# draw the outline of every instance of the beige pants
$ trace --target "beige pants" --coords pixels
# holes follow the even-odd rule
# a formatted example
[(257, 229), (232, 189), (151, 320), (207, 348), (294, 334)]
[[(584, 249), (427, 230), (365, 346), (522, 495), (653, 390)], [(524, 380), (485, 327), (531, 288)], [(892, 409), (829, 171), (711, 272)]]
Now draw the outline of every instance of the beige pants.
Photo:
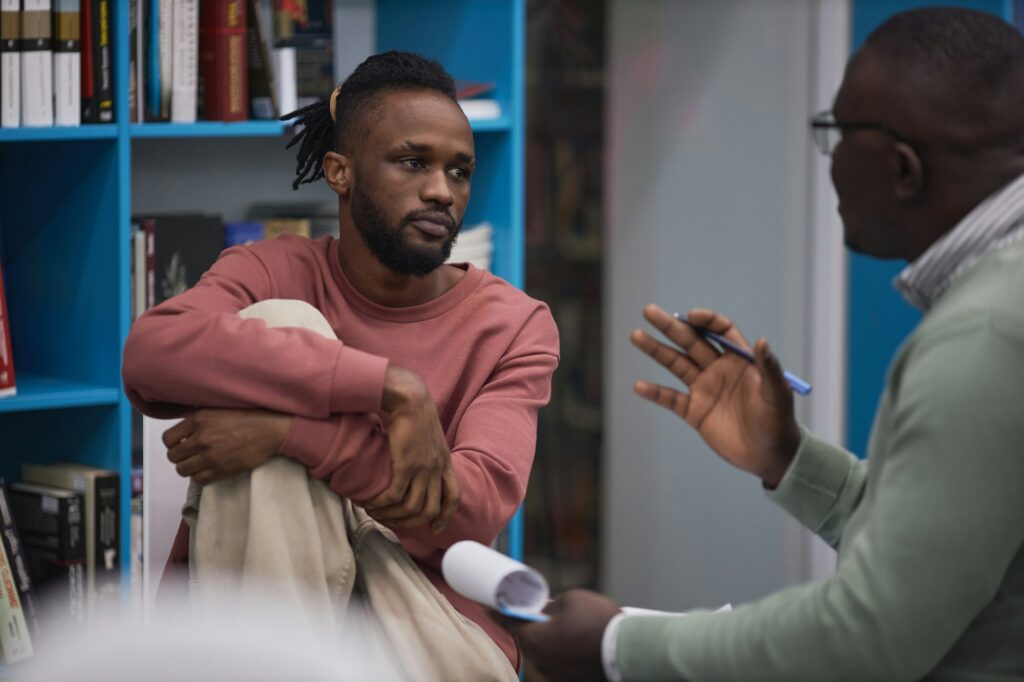
[[(310, 636), (340, 643), (349, 637), (359, 637), (371, 654), (391, 665), (389, 679), (461, 681), (518, 680), (516, 673), (500, 649), (480, 627), (462, 616), (422, 573), (391, 531), (370, 518), (361, 508), (332, 492), (323, 482), (309, 476), (304, 466), (278, 455), (256, 470), (200, 488), (192, 483), (183, 514), (190, 527), (190, 580), (192, 605), (221, 604), (226, 600), (261, 597), (269, 586), (275, 600), (296, 610), (306, 631), (291, 636)], [(269, 300), (257, 303), (239, 313), (244, 317), (263, 319), (269, 327), (303, 327), (336, 339), (327, 321), (315, 308), (301, 301)]]

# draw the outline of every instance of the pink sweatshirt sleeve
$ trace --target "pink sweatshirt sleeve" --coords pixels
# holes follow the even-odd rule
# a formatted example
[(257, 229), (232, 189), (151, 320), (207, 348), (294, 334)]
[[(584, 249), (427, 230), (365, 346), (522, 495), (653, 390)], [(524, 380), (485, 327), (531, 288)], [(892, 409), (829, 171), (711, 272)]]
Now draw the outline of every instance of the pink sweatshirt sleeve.
[[(456, 515), (443, 533), (434, 536), (427, 527), (396, 531), (408, 553), (420, 561), (439, 560), (439, 552), (459, 540), (470, 539), (489, 544), (510, 520), (524, 498), (535, 449), (538, 410), (550, 399), (551, 378), (558, 361), (558, 335), (548, 309), (540, 306), (525, 325), (491, 377), (466, 410), (455, 435), (451, 453), (454, 470), (462, 490), (462, 500)], [(344, 415), (325, 420), (295, 419), (282, 452), (306, 465), (314, 476), (327, 480), (333, 490), (361, 505), (383, 491), (391, 481), (391, 462), (387, 439), (375, 415)]]
[(276, 297), (272, 282), (264, 263), (249, 248), (237, 247), (226, 251), (195, 287), (146, 312), (132, 327), (124, 351), (122, 374), (127, 396), (142, 412), (157, 417), (177, 416), (192, 407), (258, 407), (311, 418), (323, 418), (333, 413), (378, 411), (388, 359), (362, 352), (308, 330), (295, 328), (268, 328), (262, 320), (240, 318), (237, 313), (254, 302)]

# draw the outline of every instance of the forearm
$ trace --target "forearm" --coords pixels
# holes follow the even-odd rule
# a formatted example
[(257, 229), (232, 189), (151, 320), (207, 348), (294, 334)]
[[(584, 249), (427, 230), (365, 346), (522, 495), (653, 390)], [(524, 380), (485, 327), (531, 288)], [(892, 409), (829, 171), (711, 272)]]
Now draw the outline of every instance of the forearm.
[[(326, 420), (295, 418), (282, 449), (282, 453), (303, 463), (314, 477), (324, 480), (334, 492), (362, 505), (379, 495), (391, 482), (392, 470), (387, 438), (376, 415), (334, 415)], [(408, 543), (414, 554), (427, 554), (467, 538), (488, 544), (502, 530), (523, 500), (529, 468), (529, 459), (519, 466), (504, 465), (493, 457), (466, 449), (452, 450), (452, 467), (462, 491), (462, 499), (453, 519), (443, 533), (434, 535), (426, 524), (418, 528), (396, 531), (404, 543)]]
[(127, 397), (145, 413), (163, 416), (175, 406), (204, 407), (262, 408), (290, 414), (319, 418), (338, 412), (367, 412), (379, 409), (387, 360), (365, 353), (309, 330), (295, 327), (269, 327), (260, 319), (244, 319), (238, 314), (253, 303), (274, 295), (254, 256), (244, 251), (228, 252), (196, 287), (147, 312), (133, 326), (126, 343), (122, 370)]

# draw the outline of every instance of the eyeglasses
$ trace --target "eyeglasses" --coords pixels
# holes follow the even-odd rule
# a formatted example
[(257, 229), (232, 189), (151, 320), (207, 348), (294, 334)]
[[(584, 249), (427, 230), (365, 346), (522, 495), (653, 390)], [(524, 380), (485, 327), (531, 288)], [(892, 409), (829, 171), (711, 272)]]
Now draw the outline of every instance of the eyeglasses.
[(875, 130), (887, 134), (896, 140), (906, 144), (910, 144), (906, 139), (886, 126), (877, 123), (859, 122), (840, 123), (836, 121), (832, 112), (827, 110), (821, 112), (810, 119), (810, 130), (816, 146), (821, 153), (827, 156), (831, 155), (842, 138), (844, 131), (853, 130)]

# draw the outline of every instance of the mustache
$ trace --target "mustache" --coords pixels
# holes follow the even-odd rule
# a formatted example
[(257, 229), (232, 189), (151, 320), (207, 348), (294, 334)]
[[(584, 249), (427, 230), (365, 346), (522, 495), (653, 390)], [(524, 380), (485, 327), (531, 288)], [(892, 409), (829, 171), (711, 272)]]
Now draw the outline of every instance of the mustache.
[(419, 220), (423, 220), (438, 223), (443, 225), (451, 231), (455, 229), (456, 225), (455, 219), (445, 210), (428, 210), (426, 211), (413, 212), (406, 215), (403, 221), (405, 223), (410, 223)]

